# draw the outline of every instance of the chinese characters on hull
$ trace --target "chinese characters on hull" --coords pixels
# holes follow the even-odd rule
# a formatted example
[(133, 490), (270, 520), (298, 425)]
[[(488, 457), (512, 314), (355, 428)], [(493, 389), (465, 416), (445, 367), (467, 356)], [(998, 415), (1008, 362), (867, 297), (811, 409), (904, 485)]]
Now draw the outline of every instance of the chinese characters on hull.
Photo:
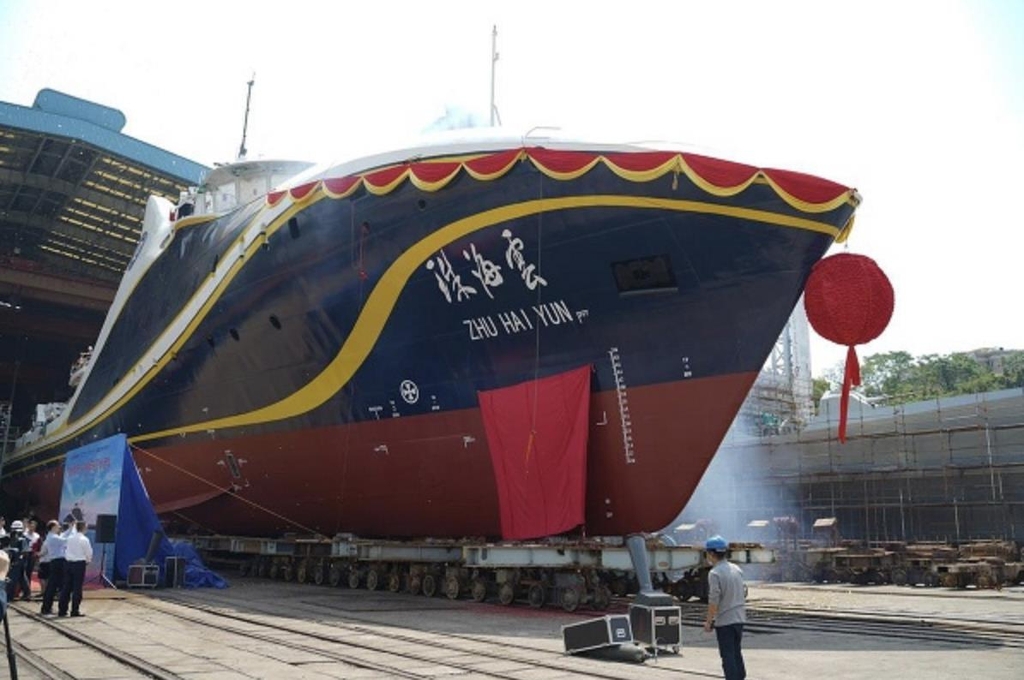
[(527, 263), (522, 253), (524, 246), (522, 240), (513, 236), (510, 230), (506, 229), (502, 233), (502, 237), (508, 241), (508, 247), (506, 251), (506, 260), (510, 268), (519, 271), (524, 282), (529, 290), (535, 290), (538, 285), (547, 286), (547, 281), (539, 275), (535, 273), (536, 265)]
[[(572, 310), (564, 299), (548, 302), (540, 302), (527, 308), (522, 307), (466, 319), (462, 322), (471, 341), (485, 340), (563, 324), (583, 324), (590, 313), (585, 309)], [(462, 276), (456, 272), (443, 249), (425, 263), (426, 269), (432, 272), (441, 293), (449, 304), (461, 303), (483, 292), (491, 300), (495, 299), (494, 290), (506, 283), (502, 265), (490, 260), (471, 243), (461, 254), (473, 266), (469, 272), (476, 282), (463, 283)], [(524, 243), (508, 229), (504, 229), (501, 236), (506, 240), (505, 261), (509, 272), (518, 275), (527, 289), (532, 291), (549, 285), (547, 280), (540, 275), (536, 264), (529, 261), (524, 254)]]
[[(426, 262), (425, 267), (434, 274), (439, 289), (447, 302), (451, 304), (465, 301), (479, 293), (477, 286), (464, 283), (460, 274), (456, 273), (443, 249), (436, 256)], [(511, 272), (518, 272), (528, 290), (534, 290), (539, 286), (547, 286), (547, 281), (537, 273), (537, 266), (527, 261), (523, 253), (524, 245), (522, 240), (514, 236), (510, 230), (506, 229), (501, 233), (508, 243), (505, 254), (505, 259)], [(462, 251), (464, 258), (472, 264), (473, 268), (470, 272), (489, 299), (494, 299), (493, 289), (497, 288), (504, 283), (502, 267), (486, 257), (471, 243), (468, 249)]]

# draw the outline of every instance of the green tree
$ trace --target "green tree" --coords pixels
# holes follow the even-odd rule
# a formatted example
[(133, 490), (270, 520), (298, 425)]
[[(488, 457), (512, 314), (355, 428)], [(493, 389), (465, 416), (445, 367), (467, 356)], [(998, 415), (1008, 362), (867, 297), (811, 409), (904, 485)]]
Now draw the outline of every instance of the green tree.
[(831, 389), (831, 382), (824, 378), (814, 378), (812, 396), (816, 413), (822, 396)]
[[(889, 404), (896, 404), (962, 394), (971, 394), (1011, 387), (1024, 387), (1024, 351), (1013, 352), (1004, 357), (1002, 375), (996, 375), (985, 365), (974, 360), (969, 354), (953, 353), (946, 355), (930, 354), (915, 357), (903, 350), (866, 356), (861, 363), (862, 392), (868, 397), (884, 397)], [(841, 386), (845, 364), (841, 363), (825, 373), (825, 378), (819, 381)], [(818, 380), (815, 380), (815, 394), (818, 398)]]
[(915, 371), (915, 364), (914, 357), (907, 351), (894, 351), (886, 353), (871, 355), (862, 362), (861, 367), (862, 390), (868, 396), (895, 396), (906, 390), (906, 385), (910, 382)]
[(1003, 373), (1000, 380), (1001, 386), (1005, 388), (1020, 387), (1024, 387), (1024, 351), (1014, 351), (1004, 358), (1003, 365)]

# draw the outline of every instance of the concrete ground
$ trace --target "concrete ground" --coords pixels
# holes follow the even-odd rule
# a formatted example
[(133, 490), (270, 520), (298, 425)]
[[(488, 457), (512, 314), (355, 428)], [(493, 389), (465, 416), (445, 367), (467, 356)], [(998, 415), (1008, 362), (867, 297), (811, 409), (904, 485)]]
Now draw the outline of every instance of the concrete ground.
[[(274, 677), (344, 678), (435, 677), (584, 678), (722, 677), (714, 636), (693, 625), (703, 613), (701, 605), (687, 604), (681, 654), (665, 654), (638, 664), (562, 655), (561, 626), (596, 616), (593, 612), (566, 613), (554, 607), (536, 611), (521, 603), (508, 607), (436, 598), (237, 578), (227, 590), (94, 591), (87, 593), (83, 618), (43, 622), (14, 611), (10, 622), (12, 637), (56, 668), (74, 678), (125, 678), (146, 676), (94, 650), (81, 640), (149, 662), (168, 676), (209, 680)], [(744, 637), (744, 653), (750, 679), (839, 678), (846, 679), (983, 677), (987, 680), (1024, 679), (1024, 587), (1013, 587), (999, 592), (865, 586), (752, 584), (750, 589), (751, 623)], [(23, 661), (18, 663), (21, 679), (54, 676)], [(870, 616), (871, 626), (849, 621)], [(39, 605), (17, 605), (29, 613)], [(616, 603), (611, 611), (624, 612), (623, 603)], [(6, 663), (0, 663), (0, 678), (5, 677)]]

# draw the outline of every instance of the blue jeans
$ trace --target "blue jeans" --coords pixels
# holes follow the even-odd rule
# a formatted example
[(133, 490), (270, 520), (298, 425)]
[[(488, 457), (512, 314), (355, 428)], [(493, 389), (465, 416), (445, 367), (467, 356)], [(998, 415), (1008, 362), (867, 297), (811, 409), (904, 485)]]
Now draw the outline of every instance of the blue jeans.
[(724, 674), (726, 680), (744, 680), (746, 676), (745, 668), (741, 650), (743, 624), (733, 624), (715, 628)]

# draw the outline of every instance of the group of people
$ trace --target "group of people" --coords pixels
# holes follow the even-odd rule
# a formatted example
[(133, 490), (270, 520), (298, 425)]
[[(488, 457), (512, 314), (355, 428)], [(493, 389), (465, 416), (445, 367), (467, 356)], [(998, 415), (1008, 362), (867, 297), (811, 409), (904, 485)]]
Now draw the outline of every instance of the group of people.
[(54, 600), (58, 603), (57, 616), (82, 617), (81, 604), (86, 568), (93, 556), (91, 543), (86, 534), (87, 524), (83, 521), (70, 521), (62, 526), (56, 519), (48, 522), (46, 536), (36, 534), (36, 521), (27, 519), (13, 521), (8, 531), (4, 517), (0, 517), (0, 540), (4, 545), (2, 566), (6, 580), (4, 591), (4, 603), (19, 599), (27, 601), (32, 599), (31, 577), (38, 564), (37, 576), (40, 582), (42, 603), (40, 613), (45, 616), (52, 616)]

